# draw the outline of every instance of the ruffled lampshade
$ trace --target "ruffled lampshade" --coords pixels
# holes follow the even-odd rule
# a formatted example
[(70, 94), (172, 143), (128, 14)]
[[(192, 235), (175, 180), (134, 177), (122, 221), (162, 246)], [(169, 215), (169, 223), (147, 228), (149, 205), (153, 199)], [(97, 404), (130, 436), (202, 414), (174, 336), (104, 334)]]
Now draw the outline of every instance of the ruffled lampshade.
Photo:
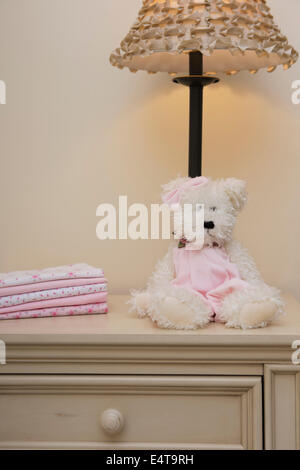
[(121, 44), (120, 48), (116, 49), (110, 58), (111, 64), (120, 68), (127, 67), (132, 71), (145, 70), (151, 73), (166, 72), (173, 74), (181, 73), (186, 74), (189, 70), (189, 52), (196, 51), (203, 53), (203, 72), (212, 74), (222, 72), (233, 74), (241, 70), (248, 70), (253, 73), (264, 67), (270, 72), (280, 65), (286, 70), (295, 63), (298, 57), (298, 53), (288, 42), (287, 38), (281, 33), (272, 16), (265, 0), (143, 0), (143, 4), (136, 21)]

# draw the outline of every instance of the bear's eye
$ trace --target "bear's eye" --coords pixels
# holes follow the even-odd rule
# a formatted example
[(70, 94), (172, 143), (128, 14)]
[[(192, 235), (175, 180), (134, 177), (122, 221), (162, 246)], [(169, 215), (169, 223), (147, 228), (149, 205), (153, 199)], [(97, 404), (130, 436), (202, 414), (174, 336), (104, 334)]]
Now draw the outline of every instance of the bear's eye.
[(210, 207), (210, 209), (213, 213), (214, 212), (217, 210), (217, 207), (213, 206), (214, 207)]

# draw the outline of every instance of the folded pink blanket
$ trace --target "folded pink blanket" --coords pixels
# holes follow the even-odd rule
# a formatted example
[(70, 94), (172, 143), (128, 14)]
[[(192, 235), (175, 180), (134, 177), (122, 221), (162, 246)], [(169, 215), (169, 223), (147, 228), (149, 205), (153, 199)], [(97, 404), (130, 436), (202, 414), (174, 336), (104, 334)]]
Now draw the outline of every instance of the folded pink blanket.
[(13, 313), (23, 311), (27, 311), (35, 309), (40, 309), (62, 307), (67, 306), (82, 305), (99, 303), (107, 301), (107, 292), (100, 292), (98, 293), (89, 294), (81, 295), (77, 295), (69, 297), (52, 299), (26, 303), (16, 306), (6, 307), (0, 308), (0, 315), (8, 313)]
[(67, 316), (80, 315), (87, 315), (102, 314), (107, 313), (108, 307), (106, 302), (101, 302), (103, 303), (98, 303), (86, 305), (61, 307), (41, 309), (8, 313), (0, 315), (0, 320), (9, 320), (30, 318), (53, 317)]
[(84, 263), (80, 263), (78, 264), (49, 268), (41, 270), (25, 271), (19, 271), (7, 273), (0, 273), (0, 288), (5, 287), (15, 286), (35, 283), (49, 281), (60, 280), (64, 279), (104, 277), (103, 270), (92, 267)]
[(0, 312), (2, 307), (8, 307), (15, 306), (31, 302), (35, 302), (44, 300), (48, 300), (52, 299), (89, 294), (107, 291), (107, 284), (101, 283), (103, 284), (96, 284), (80, 286), (69, 287), (65, 287), (57, 289), (52, 289), (35, 292), (30, 292), (22, 294), (0, 297)]
[(94, 278), (82, 278), (68, 279), (49, 281), (39, 282), (32, 284), (27, 284), (8, 287), (0, 287), (0, 296), (11, 296), (25, 293), (29, 293), (46, 290), (53, 289), (57, 289), (67, 287), (80, 286), (96, 284), (107, 284), (107, 280), (103, 277), (98, 277)]

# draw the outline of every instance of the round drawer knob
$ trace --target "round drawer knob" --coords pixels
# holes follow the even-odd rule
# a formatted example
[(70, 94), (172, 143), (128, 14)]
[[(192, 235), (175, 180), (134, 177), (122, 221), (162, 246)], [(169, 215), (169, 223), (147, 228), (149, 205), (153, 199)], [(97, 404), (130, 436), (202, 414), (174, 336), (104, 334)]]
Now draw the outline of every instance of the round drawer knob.
[(115, 435), (119, 433), (120, 433), (123, 428), (124, 424), (124, 418), (122, 414), (122, 413), (117, 410), (113, 409), (107, 409), (102, 413), (101, 420), (101, 424), (105, 432), (111, 435)]

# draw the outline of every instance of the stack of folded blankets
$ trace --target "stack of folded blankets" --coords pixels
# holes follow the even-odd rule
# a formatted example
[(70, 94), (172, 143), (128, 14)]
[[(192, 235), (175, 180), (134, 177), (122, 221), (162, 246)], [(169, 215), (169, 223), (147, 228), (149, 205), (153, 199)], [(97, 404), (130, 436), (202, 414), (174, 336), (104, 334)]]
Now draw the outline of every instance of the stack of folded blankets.
[(23, 271), (0, 274), (0, 320), (29, 318), (52, 317), (107, 313), (108, 309), (107, 302), (107, 282), (104, 277), (103, 270), (92, 267), (86, 264), (73, 264), (75, 265), (64, 266), (36, 271)]

